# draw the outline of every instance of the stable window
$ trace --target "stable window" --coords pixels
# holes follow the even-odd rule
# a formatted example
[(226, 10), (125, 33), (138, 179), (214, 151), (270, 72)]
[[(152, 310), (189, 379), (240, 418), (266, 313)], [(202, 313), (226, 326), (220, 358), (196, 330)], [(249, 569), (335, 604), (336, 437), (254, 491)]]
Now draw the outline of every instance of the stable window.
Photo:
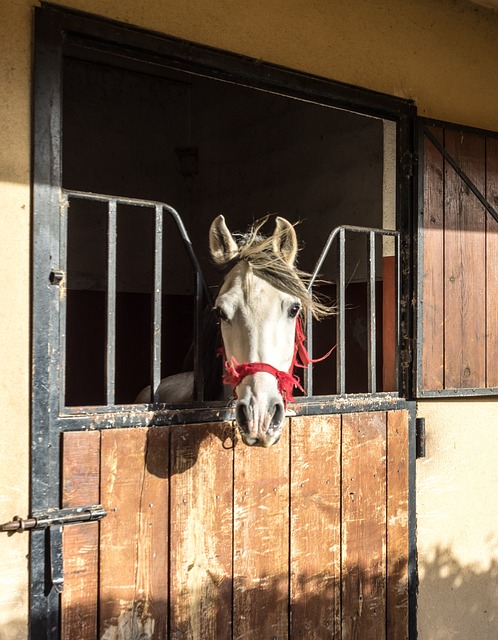
[[(179, 211), (208, 284), (214, 287), (220, 278), (207, 258), (208, 229), (213, 218), (223, 212), (231, 229), (244, 231), (253, 220), (274, 213), (296, 222), (301, 247), (299, 268), (313, 272), (330, 232), (343, 224), (320, 268), (320, 293), (337, 305), (340, 314), (313, 326), (309, 342), (317, 357), (337, 343), (335, 354), (309, 371), (308, 394), (315, 396), (399, 391), (399, 236), (396, 232), (396, 124), (392, 120), (348, 111), (312, 101), (168, 67), (136, 68), (94, 61), (86, 49), (69, 47), (63, 66), (62, 188), (68, 193), (65, 212), (66, 302), (63, 355), (62, 406), (74, 407), (133, 403), (139, 391), (151, 382), (152, 363), (158, 360), (161, 378), (193, 367), (185, 358), (194, 339), (196, 289), (190, 260), (176, 226), (167, 214), (161, 221), (160, 324), (153, 326), (154, 293), (157, 289), (155, 208), (118, 201), (111, 224), (108, 205), (100, 199), (78, 198), (76, 192), (104, 194), (165, 203)], [(111, 269), (113, 308), (108, 306)], [(115, 362), (109, 363), (109, 338), (113, 341), (112, 352)], [(115, 235), (114, 246), (109, 245), (109, 233)], [(115, 317), (109, 332), (109, 312)]]

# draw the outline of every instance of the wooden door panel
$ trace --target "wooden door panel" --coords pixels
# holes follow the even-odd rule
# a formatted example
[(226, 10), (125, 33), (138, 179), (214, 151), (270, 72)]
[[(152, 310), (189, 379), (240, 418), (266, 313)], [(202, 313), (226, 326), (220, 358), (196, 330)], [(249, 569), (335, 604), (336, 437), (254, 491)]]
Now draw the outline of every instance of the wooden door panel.
[(168, 455), (168, 434), (166, 430), (154, 428), (108, 430), (101, 432), (101, 501), (109, 513), (101, 523), (100, 546), (100, 591), (99, 595), (100, 625), (100, 638), (113, 637), (117, 629), (117, 638), (140, 637), (161, 640), (167, 638), (168, 553), (168, 486), (169, 482)]
[[(423, 281), (424, 293), (422, 351), (422, 385), (424, 389), (442, 390), (444, 386), (444, 305), (442, 299), (444, 288), (444, 163), (442, 155), (426, 137), (424, 143), (424, 196), (423, 227)], [(438, 141), (443, 144), (443, 132), (438, 130), (433, 132)]]
[[(486, 278), (486, 299), (487, 321), (486, 333), (487, 339), (487, 358), (486, 363), (487, 385), (491, 387), (498, 387), (498, 305), (497, 301), (498, 283), (498, 270), (496, 266), (498, 262), (498, 222), (489, 215), (486, 218), (486, 263), (487, 267)], [(486, 196), (488, 200), (494, 207), (498, 209), (498, 138), (487, 138), (486, 143)]]
[(326, 637), (340, 637), (341, 568), (341, 534), (340, 525), (341, 483), (340, 452), (341, 444), (341, 415), (305, 417), (291, 421), (291, 532), (290, 574), (291, 578), (291, 640), (306, 638), (310, 640)]
[[(99, 543), (99, 524), (95, 522), (82, 526), (68, 526), (63, 529), (64, 566), (65, 586), (62, 595), (61, 610), (62, 640), (72, 640), (76, 638), (83, 640), (94, 640), (97, 636), (98, 622), (97, 609), (99, 581), (98, 565)], [(100, 434), (96, 432), (87, 433), (76, 432), (64, 434), (63, 451), (64, 461), (62, 483), (62, 507), (67, 508), (96, 505), (100, 502)]]
[[(446, 162), (445, 179), (445, 286), (444, 290), (445, 326), (445, 384), (447, 388), (481, 388), (486, 386), (485, 373), (485, 361), (486, 339), (485, 331), (486, 319), (485, 301), (486, 245), (485, 231), (486, 213), (483, 207), (451, 167)], [(459, 131), (445, 130), (445, 147), (481, 192), (484, 192), (485, 173), (484, 169), (485, 139), (476, 135), (462, 135)]]
[(342, 561), (343, 581), (342, 585), (343, 603), (342, 620), (343, 636), (349, 639), (374, 640), (385, 637), (386, 531), (386, 414), (378, 412), (343, 415), (342, 425)]
[(234, 639), (240, 640), (251, 637), (256, 628), (261, 638), (274, 638), (281, 640), (288, 637), (288, 599), (289, 581), (288, 570), (289, 548), (289, 429), (287, 425), (278, 444), (268, 449), (245, 446), (239, 442), (235, 450), (234, 485), (234, 594), (233, 611)]
[(387, 501), (386, 520), (388, 524), (387, 531), (387, 596), (386, 600), (387, 612), (387, 640), (408, 640), (408, 576), (409, 540), (409, 459), (407, 446), (409, 435), (408, 415), (406, 411), (392, 411), (387, 413)]
[(454, 396), (457, 389), (466, 393), (481, 394), (498, 387), (498, 306), (496, 293), (498, 277), (495, 265), (498, 258), (498, 224), (492, 214), (492, 207), (496, 213), (498, 182), (498, 141), (495, 136), (479, 131), (460, 130), (449, 126), (427, 125), (423, 130), (421, 182), (424, 186), (419, 239), (423, 264), (423, 272), (419, 282), (418, 334), (419, 352), (417, 390), (418, 395)]
[(232, 430), (222, 423), (194, 427), (189, 426), (173, 427), (171, 435), (171, 485), (170, 504), (171, 534), (170, 557), (171, 566), (170, 585), (170, 634), (176, 640), (231, 639), (232, 573), (233, 471), (233, 453)]
[(63, 434), (64, 504), (102, 503), (109, 515), (100, 523), (68, 526), (64, 534), (66, 582), (62, 603), (63, 638), (90, 640), (126, 640), (139, 636), (141, 640), (220, 639), (245, 638), (312, 639), (407, 640), (408, 630), (408, 412), (397, 411), (291, 418), (279, 443), (269, 449), (249, 448), (239, 442), (230, 423), (111, 430)]

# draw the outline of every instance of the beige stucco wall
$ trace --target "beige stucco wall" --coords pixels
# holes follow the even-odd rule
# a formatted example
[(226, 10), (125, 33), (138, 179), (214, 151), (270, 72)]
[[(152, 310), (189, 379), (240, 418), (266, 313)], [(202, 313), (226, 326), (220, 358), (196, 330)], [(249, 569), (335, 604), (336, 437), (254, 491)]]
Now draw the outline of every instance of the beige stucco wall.
[(491, 400), (460, 400), (444, 402), (430, 400), (418, 404), (418, 414), (426, 418), (427, 442), (427, 457), (417, 462), (418, 542), (420, 583), (418, 627), (420, 640), (443, 640), (456, 638), (461, 640), (498, 638), (498, 511), (496, 507), (498, 488), (498, 440), (497, 436), (498, 414), (498, 402)]
[[(341, 0), (249, 0), (237, 3), (220, 0), (67, 0), (66, 5), (162, 32), (341, 81), (416, 100), (419, 114), (498, 131), (498, 13), (459, 0), (360, 0), (353, 2)], [(418, 411), (427, 418), (429, 458), (418, 463), (419, 556), (421, 575), (419, 622), (421, 640), (498, 638), (498, 616), (496, 600), (498, 516), (496, 510), (498, 442), (494, 430), (498, 405), (491, 400), (484, 402), (425, 402)], [(0, 290), (0, 521), (28, 511), (29, 385), (30, 89), (33, 0), (0, 0)], [(26, 561), (28, 536), (0, 536), (0, 640), (18, 640), (26, 638), (28, 574)]]

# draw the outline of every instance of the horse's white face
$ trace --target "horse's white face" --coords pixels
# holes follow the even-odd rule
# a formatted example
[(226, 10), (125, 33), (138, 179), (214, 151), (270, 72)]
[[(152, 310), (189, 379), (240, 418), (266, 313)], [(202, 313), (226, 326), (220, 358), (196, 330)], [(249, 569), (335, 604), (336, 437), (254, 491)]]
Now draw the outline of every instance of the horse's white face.
[[(294, 352), (296, 318), (301, 308), (300, 300), (277, 289), (257, 275), (245, 260), (236, 264), (226, 277), (215, 302), (215, 309), (220, 319), (222, 335), (227, 361), (232, 363), (232, 357), (239, 363), (263, 362), (280, 371), (288, 372), (292, 364)], [(247, 444), (268, 447), (278, 441), (284, 424), (284, 402), (278, 388), (277, 379), (270, 373), (258, 372), (243, 378), (237, 387), (236, 417), (242, 439)], [(221, 263), (221, 252), (224, 259), (236, 257), (238, 248), (221, 215), (213, 222), (210, 235), (211, 252), (215, 260)], [(274, 248), (276, 253), (289, 264), (293, 264), (297, 250), (297, 242), (293, 226), (281, 218), (277, 218)]]

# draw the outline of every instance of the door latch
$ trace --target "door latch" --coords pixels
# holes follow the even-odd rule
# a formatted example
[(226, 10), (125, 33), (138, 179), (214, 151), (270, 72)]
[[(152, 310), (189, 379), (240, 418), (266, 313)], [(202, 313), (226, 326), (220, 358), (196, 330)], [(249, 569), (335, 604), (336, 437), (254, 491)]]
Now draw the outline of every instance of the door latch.
[(11, 532), (22, 531), (34, 529), (41, 529), (57, 525), (81, 524), (87, 522), (98, 521), (105, 517), (107, 513), (101, 505), (95, 505), (73, 508), (69, 508), (58, 510), (50, 510), (46, 515), (34, 516), (24, 519), (16, 516), (9, 522), (0, 525), (0, 531)]
[(0, 531), (12, 533), (38, 529), (48, 529), (50, 556), (50, 573), (53, 586), (57, 593), (61, 593), (64, 585), (63, 558), (63, 525), (81, 524), (98, 521), (105, 517), (107, 513), (101, 504), (83, 507), (49, 510), (47, 514), (29, 517), (24, 519), (16, 516), (9, 522), (0, 525)]

